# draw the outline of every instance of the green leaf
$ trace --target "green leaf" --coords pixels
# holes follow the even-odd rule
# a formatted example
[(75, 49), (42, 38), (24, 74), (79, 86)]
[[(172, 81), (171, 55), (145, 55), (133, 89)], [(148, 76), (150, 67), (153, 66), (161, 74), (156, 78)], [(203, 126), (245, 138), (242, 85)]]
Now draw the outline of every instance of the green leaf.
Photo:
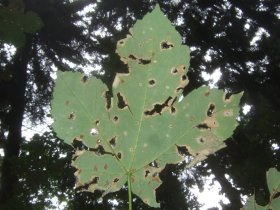
[(30, 11), (25, 13), (20, 12), (20, 11), (9, 8), (0, 8), (0, 39), (6, 42), (11, 43), (19, 47), (23, 46), (25, 42), (25, 33), (34, 33), (40, 29), (43, 25), (43, 23), (36, 13)]
[(126, 38), (118, 42), (117, 51), (123, 62), (129, 66), (129, 74), (117, 74), (113, 86), (113, 98), (109, 97), (107, 86), (95, 78), (88, 79), (80, 73), (59, 72), (53, 94), (52, 109), (52, 114), (55, 120), (53, 126), (59, 137), (63, 139), (70, 144), (77, 141), (84, 143), (84, 148), (77, 149), (73, 165), (78, 169), (76, 173), (78, 186), (86, 186), (88, 191), (100, 190), (104, 191), (103, 195), (119, 190), (131, 175), (131, 180), (133, 193), (137, 195), (147, 204), (154, 207), (158, 207), (155, 197), (155, 191), (161, 184), (159, 174), (167, 164), (174, 164), (183, 160), (183, 156), (179, 151), (178, 146), (187, 147), (190, 153), (195, 157), (190, 166), (204, 159), (209, 155), (224, 147), (223, 141), (231, 136), (237, 124), (236, 120), (239, 110), (238, 104), (242, 94), (234, 95), (229, 98), (225, 98), (225, 92), (218, 90), (211, 90), (207, 87), (202, 87), (192, 92), (181, 101), (181, 89), (187, 85), (186, 71), (189, 65), (190, 56), (188, 47), (181, 44), (181, 37), (160, 10), (158, 5), (154, 10), (136, 23)]
[(248, 200), (246, 204), (243, 208), (245, 210), (276, 210), (280, 209), (280, 196), (276, 197), (275, 198), (276, 194), (280, 193), (280, 174), (275, 168), (271, 168), (267, 173), (267, 184), (270, 192), (270, 196), (269, 203), (265, 206), (261, 206), (257, 204), (254, 198), (254, 196), (251, 196)]

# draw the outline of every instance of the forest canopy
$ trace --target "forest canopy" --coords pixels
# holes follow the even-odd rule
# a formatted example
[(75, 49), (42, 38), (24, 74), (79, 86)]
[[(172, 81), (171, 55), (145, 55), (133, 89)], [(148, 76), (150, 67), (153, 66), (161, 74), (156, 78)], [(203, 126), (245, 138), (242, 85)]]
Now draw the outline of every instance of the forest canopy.
[[(232, 136), (225, 141), (227, 146), (201, 163), (187, 170), (188, 151), (184, 151), (186, 156), (184, 161), (176, 165), (170, 165), (159, 175), (163, 183), (156, 193), (157, 200), (160, 204), (160, 209), (200, 209), (200, 202), (190, 190), (194, 185), (201, 189), (204, 185), (204, 178), (211, 175), (221, 186), (220, 192), (228, 198), (229, 202), (220, 204), (222, 209), (240, 209), (245, 203), (243, 196), (254, 195), (258, 205), (266, 205), (270, 198), (269, 189), (266, 183), (266, 174), (271, 167), (279, 170), (280, 118), (279, 106), (280, 52), (280, 5), (277, 1), (247, 0), (217, 0), (211, 1), (203, 0), (185, 1), (175, 0), (171, 1), (159, 0), (104, 0), (100, 1), (88, 0), (71, 1), (65, 0), (58, 1), (44, 0), (0, 0), (0, 146), (3, 151), (1, 158), (1, 174), (0, 197), (1, 209), (38, 209), (57, 208), (51, 200), (55, 197), (59, 203), (65, 203), (65, 209), (127, 209), (126, 186), (117, 193), (110, 193), (101, 201), (98, 190), (94, 193), (80, 192), (74, 189), (75, 181), (73, 174), (76, 170), (70, 165), (74, 147), (79, 147), (84, 145), (66, 145), (53, 130), (33, 132), (33, 138), (25, 138), (22, 131), (38, 128), (48, 127), (50, 104), (57, 69), (63, 71), (84, 72), (90, 77), (97, 77), (110, 88), (117, 73), (128, 72), (127, 66), (122, 63), (115, 52), (118, 40), (123, 39), (138, 19), (142, 19), (158, 3), (162, 11), (171, 22), (182, 37), (182, 43), (190, 46), (190, 65), (187, 76), (191, 82), (184, 88), (184, 96), (204, 85), (213, 84), (212, 77), (205, 81), (205, 75), (210, 75), (214, 72), (220, 72), (221, 76), (215, 86), (225, 91), (230, 95), (244, 91), (240, 107), (250, 107), (248, 112), (240, 112), (238, 119), (239, 125)], [(147, 206), (135, 195), (134, 205), (136, 209), (154, 209)]]

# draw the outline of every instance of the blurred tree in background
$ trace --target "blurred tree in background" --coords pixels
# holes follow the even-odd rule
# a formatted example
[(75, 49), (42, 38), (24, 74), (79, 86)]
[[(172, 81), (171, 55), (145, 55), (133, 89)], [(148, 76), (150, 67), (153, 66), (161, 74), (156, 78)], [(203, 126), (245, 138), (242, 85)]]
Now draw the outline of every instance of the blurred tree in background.
[[(221, 192), (230, 200), (230, 204), (224, 205), (223, 209), (241, 209), (242, 195), (256, 194), (258, 204), (265, 204), (269, 198), (265, 177), (266, 170), (271, 167), (279, 168), (280, 154), (279, 150), (280, 138), (280, 88), (279, 84), (280, 78), (280, 3), (276, 1), (248, 0), (191, 0), (187, 1), (179, 0), (104, 0), (100, 1), (90, 0), (80, 0), (76, 1), (64, 0), (0, 0), (0, 126), (0, 146), (4, 151), (1, 162), (0, 209), (56, 209), (52, 201), (54, 197), (61, 203), (66, 202), (66, 209), (127, 209), (126, 198), (127, 194), (125, 186), (120, 192), (107, 195), (104, 199), (100, 201), (100, 192), (90, 193), (78, 192), (74, 189), (75, 181), (71, 164), (72, 148), (66, 145), (51, 131), (36, 134), (30, 139), (25, 139), (22, 134), (27, 122), (31, 122), (32, 126), (44, 124), (49, 113), (49, 107), (56, 68), (65, 71), (84, 71), (100, 78), (109, 86), (117, 72), (127, 72), (126, 67), (115, 53), (116, 43), (119, 39), (124, 38), (136, 20), (140, 19), (158, 3), (162, 10), (173, 23), (183, 38), (182, 42), (191, 47), (191, 61), (188, 76), (191, 81), (185, 90), (185, 94), (202, 85), (210, 82), (203, 79), (202, 74), (210, 74), (218, 70), (223, 74), (216, 86), (226, 90), (228, 94), (244, 91), (241, 106), (250, 105), (251, 109), (247, 114), (241, 112), (238, 120), (240, 124), (232, 137), (226, 141), (228, 146), (199, 165), (189, 169), (185, 169), (186, 163), (168, 166), (161, 174), (163, 184), (157, 191), (157, 198), (161, 205), (161, 209), (200, 209), (199, 204), (189, 188), (194, 185), (203, 186), (202, 177), (212, 173), (222, 186)], [(22, 32), (25, 41), (15, 42), (12, 35), (8, 40), (4, 33), (8, 31), (17, 33), (18, 28), (13, 24), (4, 24), (4, 20), (12, 21), (2, 9), (16, 11), (16, 15), (27, 15), (30, 11), (37, 16), (30, 19), (30, 24), (39, 20), (43, 23), (36, 31)], [(148, 207), (135, 197), (135, 209), (153, 209)], [(188, 170), (191, 174), (186, 179), (179, 179), (180, 175)], [(114, 200), (118, 201), (118, 205), (114, 205)]]

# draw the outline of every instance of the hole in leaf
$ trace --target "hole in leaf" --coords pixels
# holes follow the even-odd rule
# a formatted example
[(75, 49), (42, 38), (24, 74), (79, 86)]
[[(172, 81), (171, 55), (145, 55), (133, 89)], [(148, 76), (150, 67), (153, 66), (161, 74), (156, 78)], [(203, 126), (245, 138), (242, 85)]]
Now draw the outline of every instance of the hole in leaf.
[(93, 149), (91, 150), (95, 150), (94, 151), (97, 156), (101, 156), (105, 154), (105, 150), (103, 146), (99, 145), (96, 149)]
[(81, 81), (82, 83), (86, 83), (88, 81), (89, 77), (85, 75), (81, 77)]
[(117, 178), (116, 178), (112, 181), (115, 183), (116, 183), (120, 180)]
[(189, 150), (184, 146), (181, 146), (175, 145), (177, 146), (177, 150), (179, 154), (183, 156), (187, 156), (191, 154), (187, 151)]
[(98, 135), (99, 133), (97, 129), (96, 128), (92, 128), (90, 132), (91, 135), (94, 136)]
[(92, 184), (97, 184), (99, 180), (99, 177), (94, 177), (91, 183)]
[(232, 94), (233, 93), (228, 93), (230, 92), (226, 93), (224, 97), (225, 101), (229, 100)]
[(176, 108), (172, 106), (171, 109), (171, 114), (175, 114), (176, 112)]
[(147, 170), (145, 172), (145, 178), (151, 173), (149, 172), (151, 171)]
[(178, 70), (176, 68), (172, 68), (171, 70), (171, 74), (176, 75), (178, 74)]
[(207, 130), (212, 129), (205, 123), (201, 123), (203, 124), (198, 124), (196, 127), (200, 130)]
[(138, 59), (133, 55), (131, 54), (127, 57), (133, 60), (134, 60)]
[(171, 42), (167, 41), (163, 41), (163, 43), (162, 41), (160, 45), (161, 49), (163, 49), (164, 50), (173, 48), (174, 46)]
[(162, 111), (164, 108), (169, 106), (169, 101), (172, 100), (172, 97), (169, 96), (163, 104), (154, 104), (153, 107), (154, 105), (153, 109), (149, 110), (147, 110), (143, 113), (147, 116), (148, 115), (152, 115), (157, 114), (161, 115)]
[(148, 84), (149, 82), (149, 86), (152, 86), (150, 87), (155, 86), (156, 81), (154, 79), (150, 79), (152, 80), (149, 80)]
[(147, 64), (151, 63), (151, 60), (149, 59), (139, 59), (139, 64), (147, 65)]
[(184, 81), (188, 78), (187, 77), (186, 75), (182, 75), (181, 80)]
[(68, 115), (67, 119), (72, 120), (76, 119), (75, 118), (75, 116), (74, 112), (72, 112)]
[(110, 92), (108, 91), (106, 91), (104, 95), (104, 96), (106, 100), (106, 108), (108, 111), (111, 107), (112, 102), (111, 99), (112, 98)]
[(112, 120), (113, 120), (114, 124), (115, 123), (119, 122), (119, 117), (118, 116), (114, 116)]
[(115, 147), (116, 145), (116, 141), (117, 137), (116, 136), (112, 138), (109, 142), (112, 147)]
[(158, 164), (156, 160), (153, 161), (148, 165), (152, 167), (158, 168)]
[(123, 96), (118, 92), (117, 95), (117, 100), (118, 98), (117, 104), (118, 108), (123, 109), (127, 106), (127, 103), (125, 101)]
[(83, 142), (82, 141), (75, 139), (74, 139), (72, 143), (72, 146), (77, 150), (84, 150), (88, 148), (83, 144)]
[(120, 159), (122, 158), (122, 155), (120, 151), (118, 154), (117, 152), (117, 158)]
[(207, 111), (207, 115), (208, 117), (212, 117), (215, 107), (215, 105), (214, 104), (210, 104), (208, 110)]

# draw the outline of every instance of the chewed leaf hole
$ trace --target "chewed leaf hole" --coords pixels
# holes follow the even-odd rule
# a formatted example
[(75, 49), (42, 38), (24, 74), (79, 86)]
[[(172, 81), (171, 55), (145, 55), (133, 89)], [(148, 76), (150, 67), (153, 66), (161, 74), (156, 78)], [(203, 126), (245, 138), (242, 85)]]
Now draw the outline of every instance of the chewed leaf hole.
[(147, 64), (151, 63), (151, 60), (149, 59), (139, 59), (139, 64), (147, 65)]
[(176, 108), (172, 106), (171, 109), (171, 114), (175, 114), (176, 112)]
[(84, 74), (81, 78), (81, 82), (84, 83), (86, 83), (88, 81), (89, 77), (85, 75)]
[(182, 81), (185, 81), (187, 78), (186, 74), (185, 76), (184, 74), (181, 78)]
[(203, 131), (204, 130), (211, 130), (211, 128), (205, 123), (201, 123), (203, 124), (200, 124), (196, 126), (198, 129)]
[(90, 134), (93, 136), (95, 136), (99, 134), (99, 133), (97, 128), (93, 128), (90, 130)]
[(127, 104), (124, 98), (121, 94), (121, 93), (118, 92), (117, 94), (117, 98), (118, 102), (117, 100), (117, 105), (119, 109), (124, 109), (127, 105)]
[(165, 50), (173, 48), (175, 46), (169, 41), (164, 41), (160, 43), (160, 46), (162, 50)]
[(115, 136), (112, 138), (111, 139), (109, 142), (112, 147), (115, 147), (116, 145), (116, 143), (117, 137)]
[(119, 121), (119, 117), (118, 116), (114, 116), (113, 119), (112, 119), (114, 123), (118, 123)]
[(158, 162), (155, 160), (153, 161), (148, 165), (152, 167), (158, 168)]
[(134, 60), (138, 59), (133, 55), (131, 54), (127, 57), (133, 60)]
[(84, 150), (88, 148), (83, 144), (83, 142), (78, 139), (74, 139), (72, 143), (72, 146), (77, 150)]
[(106, 91), (104, 94), (104, 96), (106, 100), (106, 108), (108, 111), (111, 107), (112, 103), (111, 99), (112, 101), (112, 99), (111, 95), (109, 91)]
[(97, 184), (99, 180), (99, 177), (94, 177), (91, 183), (92, 184)]
[(101, 156), (105, 154), (105, 150), (103, 146), (99, 145), (95, 150), (96, 151), (94, 151), (97, 156)]
[(145, 172), (145, 178), (151, 173), (149, 172), (151, 171), (147, 170)]
[(171, 74), (176, 75), (178, 74), (178, 70), (176, 68), (172, 68), (171, 70)]
[(150, 79), (152, 80), (148, 80), (150, 81), (148, 82), (150, 87), (151, 87), (155, 86), (156, 82), (154, 79)]
[(72, 112), (68, 115), (67, 119), (72, 120), (76, 119), (74, 118), (76, 117), (74, 112)]
[(121, 40), (117, 43), (122, 46), (124, 45), (124, 41), (122, 40)]
[(117, 158), (120, 159), (122, 158), (122, 155), (120, 151), (118, 154), (117, 152)]
[(214, 113), (215, 105), (214, 104), (210, 104), (208, 110), (207, 111), (207, 115), (208, 117), (212, 117), (213, 113)]
[(177, 144), (177, 149), (178, 153), (182, 156), (186, 156), (191, 154), (189, 153), (187, 148), (184, 146), (178, 146)]

